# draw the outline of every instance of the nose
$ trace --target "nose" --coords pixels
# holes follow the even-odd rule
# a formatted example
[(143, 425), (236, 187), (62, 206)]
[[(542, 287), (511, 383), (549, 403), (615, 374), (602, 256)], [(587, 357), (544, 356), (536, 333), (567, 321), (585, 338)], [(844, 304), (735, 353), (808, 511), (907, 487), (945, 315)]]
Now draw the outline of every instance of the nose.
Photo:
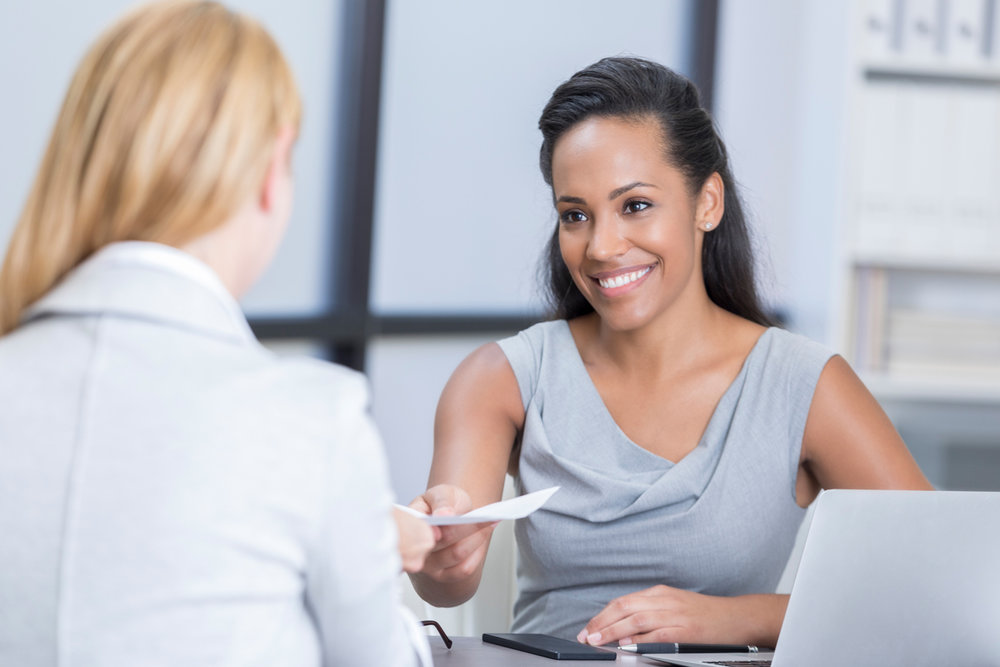
[(613, 216), (603, 216), (595, 221), (591, 228), (591, 235), (588, 242), (587, 253), (588, 258), (599, 261), (610, 259), (622, 255), (627, 251), (629, 244), (623, 233), (621, 222), (617, 217)]

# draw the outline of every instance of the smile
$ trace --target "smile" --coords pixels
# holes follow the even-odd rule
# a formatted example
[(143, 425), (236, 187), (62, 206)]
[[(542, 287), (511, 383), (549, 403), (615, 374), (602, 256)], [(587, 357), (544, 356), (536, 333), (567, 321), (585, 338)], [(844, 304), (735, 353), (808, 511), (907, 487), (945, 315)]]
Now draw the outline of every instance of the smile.
[(625, 286), (638, 280), (644, 276), (652, 270), (652, 265), (641, 269), (607, 278), (597, 279), (598, 284), (603, 288), (608, 289)]

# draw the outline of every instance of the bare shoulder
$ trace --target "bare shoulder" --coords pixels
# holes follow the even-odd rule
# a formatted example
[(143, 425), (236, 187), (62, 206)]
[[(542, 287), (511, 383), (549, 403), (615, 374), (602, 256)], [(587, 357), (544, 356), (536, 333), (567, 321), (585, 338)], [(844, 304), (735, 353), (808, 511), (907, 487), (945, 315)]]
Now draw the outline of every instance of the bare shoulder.
[(834, 354), (826, 364), (817, 384), (807, 419), (801, 460), (822, 488), (931, 488), (894, 426), (878, 402), (843, 357)]
[(478, 404), (483, 407), (496, 409), (510, 416), (519, 426), (523, 421), (524, 414), (518, 382), (510, 363), (500, 346), (495, 341), (481, 346), (468, 355), (454, 371), (442, 394), (440, 407), (455, 404), (467, 409), (472, 404)]
[(878, 403), (845, 359), (841, 356), (835, 354), (827, 361), (817, 382), (810, 417), (815, 411), (817, 418), (836, 418), (836, 413), (842, 411), (841, 416), (857, 415), (872, 416), (868, 413), (877, 413), (884, 416)]
[(516, 378), (506, 355), (498, 343), (490, 342), (482, 345), (469, 354), (458, 366), (455, 373), (470, 374), (483, 377), (494, 377), (498, 379), (510, 379), (516, 383)]
[[(451, 483), (466, 489), (479, 505), (498, 499), (502, 487), (504, 474), (510, 466), (515, 447), (524, 424), (525, 413), (516, 376), (502, 349), (495, 343), (488, 343), (476, 349), (460, 363), (445, 386), (440, 398), (435, 419), (435, 451), (430, 483)], [(483, 488), (487, 492), (481, 499), (477, 495)]]

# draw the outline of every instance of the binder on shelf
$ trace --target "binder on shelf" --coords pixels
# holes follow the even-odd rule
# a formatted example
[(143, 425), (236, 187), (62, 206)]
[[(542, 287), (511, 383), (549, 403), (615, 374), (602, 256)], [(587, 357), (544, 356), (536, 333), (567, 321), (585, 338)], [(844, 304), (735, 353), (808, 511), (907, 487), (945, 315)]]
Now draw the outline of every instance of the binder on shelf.
[(949, 64), (959, 67), (980, 67), (988, 63), (988, 39), (992, 26), (988, 25), (990, 4), (991, 0), (948, 0), (944, 10), (945, 18), (944, 38), (943, 43), (945, 59)]
[(860, 116), (860, 155), (857, 181), (860, 222), (855, 228), (854, 246), (857, 252), (879, 254), (896, 247), (895, 235), (902, 222), (901, 198), (902, 176), (900, 157), (908, 149), (900, 133), (903, 126), (901, 98), (904, 90), (897, 81), (881, 81), (867, 87), (862, 95), (863, 112)]
[[(956, 110), (949, 181), (946, 188), (950, 202), (950, 217), (941, 225), (962, 232), (949, 234), (949, 247), (943, 248), (947, 255), (959, 259), (969, 259), (992, 250), (1000, 265), (1000, 169), (1000, 95), (995, 89), (986, 87), (971, 87), (951, 92), (956, 98)], [(996, 229), (996, 234), (989, 238), (989, 229)], [(978, 238), (984, 229), (986, 238)]]
[(991, 70), (996, 72), (1000, 70), (1000, 0), (985, 0), (985, 38), (987, 57)]
[(938, 0), (903, 0), (901, 21), (902, 31), (900, 42), (902, 58), (907, 65), (940, 64), (943, 49), (944, 27), (942, 23), (942, 7)]
[(866, 58), (869, 62), (880, 63), (888, 62), (899, 56), (899, 38), (897, 4), (895, 0), (865, 0), (861, 13), (863, 50)]
[(898, 248), (906, 254), (927, 255), (939, 251), (944, 236), (951, 232), (942, 224), (948, 217), (949, 184), (954, 160), (962, 157), (953, 155), (954, 96), (939, 86), (907, 86), (902, 99), (903, 107), (901, 134), (901, 151), (903, 159), (900, 163), (904, 181), (898, 194), (901, 198), (902, 222), (895, 239)]
[(886, 297), (887, 283), (886, 270), (878, 267), (860, 267), (856, 269), (854, 287), (856, 308), (854, 322), (854, 363), (858, 369), (867, 372), (879, 372), (885, 370), (884, 336), (886, 321)]

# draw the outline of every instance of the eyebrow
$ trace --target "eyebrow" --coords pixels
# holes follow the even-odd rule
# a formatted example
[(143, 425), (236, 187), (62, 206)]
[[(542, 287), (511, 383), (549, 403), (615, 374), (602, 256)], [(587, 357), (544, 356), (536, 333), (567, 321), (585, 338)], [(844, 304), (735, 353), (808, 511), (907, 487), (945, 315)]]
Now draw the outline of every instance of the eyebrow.
[(609, 195), (608, 199), (611, 201), (617, 198), (628, 191), (637, 187), (657, 187), (653, 185), (643, 182), (637, 182), (622, 186), (613, 190)]
[[(609, 193), (608, 200), (612, 201), (619, 197), (623, 194), (637, 187), (658, 187), (651, 184), (637, 181), (617, 188), (613, 190)], [(587, 201), (580, 197), (565, 195), (557, 198), (557, 203), (561, 202), (585, 205)]]

